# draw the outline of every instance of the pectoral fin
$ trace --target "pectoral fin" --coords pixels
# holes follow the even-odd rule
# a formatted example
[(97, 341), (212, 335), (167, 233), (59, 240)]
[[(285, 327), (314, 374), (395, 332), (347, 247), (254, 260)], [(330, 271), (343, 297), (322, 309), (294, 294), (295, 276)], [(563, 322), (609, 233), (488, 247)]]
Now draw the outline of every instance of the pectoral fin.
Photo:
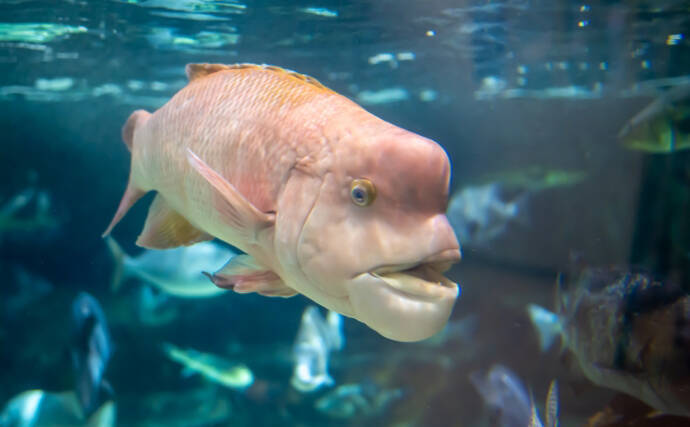
[(214, 170), (189, 149), (187, 149), (187, 157), (190, 164), (218, 193), (218, 198), (217, 208), (228, 223), (232, 227), (242, 236), (244, 240), (250, 243), (256, 242), (257, 238), (257, 234), (260, 230), (273, 225), (275, 221), (275, 214), (262, 212), (252, 204), (229, 182), (222, 176)]
[(213, 240), (212, 236), (196, 228), (191, 224), (182, 216), (173, 210), (162, 197), (159, 193), (154, 199), (149, 209), (147, 218), (142, 232), (137, 239), (136, 244), (143, 247), (151, 249), (164, 249), (189, 245), (203, 241)]
[(281, 278), (272, 271), (265, 268), (257, 264), (252, 256), (244, 254), (233, 257), (222, 269), (213, 274), (204, 272), (212, 281), (216, 286), (227, 289), (231, 289), (239, 293), (248, 293), (255, 292), (265, 296), (272, 296), (289, 297), (295, 295), (297, 292), (285, 285)]

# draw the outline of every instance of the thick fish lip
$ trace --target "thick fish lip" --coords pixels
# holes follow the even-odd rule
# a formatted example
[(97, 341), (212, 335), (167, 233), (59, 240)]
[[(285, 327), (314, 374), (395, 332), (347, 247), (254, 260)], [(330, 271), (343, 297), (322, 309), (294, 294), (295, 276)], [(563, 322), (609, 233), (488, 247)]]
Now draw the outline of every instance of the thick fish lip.
[(461, 254), (459, 249), (455, 248), (446, 249), (424, 258), (419, 261), (406, 263), (396, 264), (382, 265), (372, 268), (368, 273), (384, 274), (394, 272), (398, 272), (415, 269), (416, 267), (423, 266), (428, 266), (441, 273), (447, 271), (452, 265), (461, 259)]
[(415, 262), (402, 263), (394, 265), (379, 265), (352, 278), (347, 284), (348, 295), (353, 309), (353, 317), (363, 322), (385, 337), (396, 341), (411, 342), (425, 339), (440, 331), (447, 322), (459, 293), (459, 286), (443, 276), (442, 272), (449, 268), (451, 264), (459, 260), (461, 252), (456, 248), (439, 252)]
[(456, 298), (459, 291), (458, 285), (450, 280), (430, 266), (419, 266), (414, 268), (405, 270), (399, 272), (383, 273), (370, 273), (371, 276), (383, 282), (388, 286), (394, 289), (409, 298), (430, 301), (451, 297)]
[(456, 298), (459, 291), (458, 285), (445, 277), (442, 273), (448, 270), (461, 257), (459, 249), (454, 248), (441, 251), (425, 258), (418, 262), (379, 266), (364, 274), (369, 275), (408, 297), (416, 299), (432, 300), (451, 297)]

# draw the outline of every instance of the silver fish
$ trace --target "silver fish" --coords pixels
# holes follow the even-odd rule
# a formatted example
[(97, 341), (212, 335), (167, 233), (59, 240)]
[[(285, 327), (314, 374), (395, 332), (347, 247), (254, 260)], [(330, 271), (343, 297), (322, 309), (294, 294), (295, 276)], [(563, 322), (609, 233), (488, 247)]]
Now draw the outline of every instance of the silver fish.
[(334, 382), (328, 371), (329, 355), (331, 351), (343, 349), (344, 343), (344, 338), (342, 330), (342, 317), (335, 312), (329, 311), (326, 319), (323, 318), (316, 306), (309, 306), (304, 311), (293, 349), (294, 367), (291, 383), (294, 388), (302, 392), (311, 392), (323, 386), (331, 386)]
[(22, 392), (9, 400), (0, 414), (0, 426), (7, 427), (47, 427), (70, 426), (101, 427), (108, 427), (115, 426), (116, 418), (116, 404), (112, 401), (107, 401), (89, 417), (85, 417), (81, 409), (79, 400), (73, 391), (59, 392), (50, 392), (37, 389)]
[(453, 195), (450, 200), (447, 212), (448, 219), (462, 245), (481, 246), (491, 242), (505, 232), (509, 224), (519, 221), (526, 198), (525, 194), (519, 195), (508, 201), (503, 193), (501, 185), (496, 183), (490, 183), (481, 185), (464, 187)]
[(104, 379), (104, 374), (112, 353), (110, 338), (105, 315), (98, 301), (92, 296), (85, 292), (81, 292), (75, 299), (72, 306), (72, 316), (75, 334), (74, 344), (71, 352), (74, 370), (76, 377), (76, 392), (84, 413), (88, 416), (98, 407), (103, 397), (103, 391), (111, 392), (110, 387)]
[(194, 245), (172, 249), (158, 250), (148, 250), (136, 257), (131, 257), (125, 253), (113, 238), (107, 237), (106, 242), (115, 262), (115, 270), (112, 281), (112, 289), (118, 289), (123, 281), (132, 277), (149, 284), (170, 295), (183, 298), (203, 298), (217, 296), (227, 291), (216, 286), (201, 273), (208, 271), (215, 271), (238, 254), (227, 248), (214, 242), (202, 242)]
[(530, 400), (524, 386), (518, 377), (513, 372), (503, 365), (493, 365), (486, 374), (475, 371), (470, 374), (470, 380), (477, 390), (488, 407), (497, 414), (497, 425), (503, 427), (526, 427), (530, 418)]
[(558, 388), (555, 379), (551, 382), (546, 401), (546, 424), (543, 424), (538, 414), (534, 400), (516, 374), (503, 365), (495, 364), (483, 375), (478, 371), (472, 372), (469, 379), (481, 396), (486, 406), (492, 411), (496, 421), (495, 425), (499, 427), (556, 427), (558, 422)]

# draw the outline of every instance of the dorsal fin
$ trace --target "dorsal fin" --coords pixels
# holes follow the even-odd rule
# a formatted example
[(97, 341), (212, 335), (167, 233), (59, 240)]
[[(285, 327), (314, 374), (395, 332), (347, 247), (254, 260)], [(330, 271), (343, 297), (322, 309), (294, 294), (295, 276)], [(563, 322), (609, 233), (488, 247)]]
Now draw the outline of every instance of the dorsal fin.
[[(309, 84), (311, 84), (321, 89), (329, 89), (322, 84), (316, 79), (310, 76), (303, 74), (290, 70), (275, 66), (267, 65), (255, 65), (253, 66), (272, 71), (279, 73), (284, 73), (290, 76)], [(252, 64), (237, 64), (241, 66), (244, 65), (254, 65)]]
[(265, 64), (237, 63), (239, 64), (186, 64), (186, 73), (190, 82), (213, 73), (226, 70), (252, 69), (272, 71), (278, 73), (283, 73), (289, 76), (322, 89), (330, 90), (316, 79), (312, 77), (279, 67)]
[(230, 67), (226, 65), (220, 64), (209, 64), (205, 63), (203, 64), (187, 64), (185, 68), (186, 73), (189, 81), (193, 81), (197, 79), (219, 71), (230, 69)]

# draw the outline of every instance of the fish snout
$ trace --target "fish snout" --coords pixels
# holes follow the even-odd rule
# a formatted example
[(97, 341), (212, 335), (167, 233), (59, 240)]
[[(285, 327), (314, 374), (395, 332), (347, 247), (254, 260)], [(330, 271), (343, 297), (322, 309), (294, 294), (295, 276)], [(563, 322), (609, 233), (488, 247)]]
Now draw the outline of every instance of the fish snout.
[(454, 264), (460, 261), (461, 257), (461, 252), (459, 248), (449, 248), (423, 259), (420, 264), (426, 265), (430, 266), (439, 272), (444, 272), (448, 270)]
[(424, 259), (422, 263), (438, 264), (443, 263), (447, 264), (447, 268), (440, 271), (445, 271), (453, 264), (461, 260), (461, 249), (456, 235), (445, 214), (438, 214), (431, 219), (431, 229), (429, 234), (431, 241), (432, 255)]

